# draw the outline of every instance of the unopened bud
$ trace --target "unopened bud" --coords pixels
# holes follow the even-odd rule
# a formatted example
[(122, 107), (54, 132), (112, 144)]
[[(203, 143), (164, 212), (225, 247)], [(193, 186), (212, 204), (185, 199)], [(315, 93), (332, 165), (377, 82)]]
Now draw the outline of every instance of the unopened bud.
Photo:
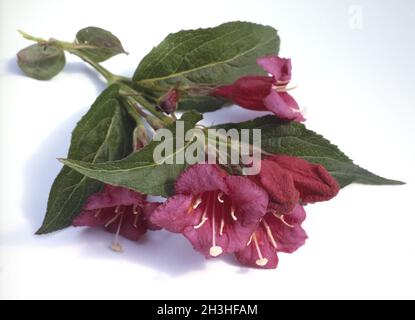
[(160, 109), (167, 114), (170, 114), (176, 111), (179, 99), (179, 91), (176, 89), (171, 89), (162, 97), (159, 106)]

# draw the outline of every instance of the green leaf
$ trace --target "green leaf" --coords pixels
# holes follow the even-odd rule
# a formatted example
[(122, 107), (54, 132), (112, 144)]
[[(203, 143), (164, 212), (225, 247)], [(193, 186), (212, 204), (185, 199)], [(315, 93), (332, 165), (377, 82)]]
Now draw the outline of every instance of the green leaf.
[(91, 59), (96, 62), (101, 62), (106, 60), (114, 56), (122, 53), (126, 53), (119, 39), (110, 32), (100, 28), (96, 27), (88, 27), (81, 30), (77, 33), (75, 43), (84, 46), (89, 46), (90, 48), (77, 49)]
[[(153, 157), (154, 150), (161, 142), (153, 141), (141, 150), (122, 160), (112, 162), (96, 164), (71, 159), (61, 160), (64, 164), (81, 173), (89, 177), (112, 185), (121, 186), (146, 194), (157, 195), (166, 197), (170, 195), (173, 190), (174, 184), (177, 178), (186, 167), (186, 164), (158, 164), (154, 162)], [(194, 127), (196, 123), (202, 119), (201, 114), (194, 112), (189, 112), (184, 114), (180, 120), (184, 122), (184, 132), (186, 132)], [(174, 148), (174, 153), (165, 156), (170, 157), (183, 154), (190, 143), (186, 143), (182, 148), (178, 149)], [(173, 142), (176, 132), (176, 123), (166, 127), (173, 133)]]
[(279, 120), (274, 116), (266, 116), (242, 123), (220, 125), (215, 127), (227, 129), (233, 128), (240, 129), (248, 129), (257, 128), (261, 130), (262, 149), (267, 152), (277, 154), (285, 154), (300, 157), (314, 163), (322, 164), (332, 175), (339, 183), (343, 187), (355, 182), (358, 183), (376, 185), (393, 185), (402, 184), (402, 182), (384, 178), (374, 174), (358, 166), (349, 158), (336, 146), (320, 135), (308, 129), (302, 124), (294, 122), (284, 122)]
[(230, 102), (218, 98), (206, 96), (185, 96), (179, 100), (178, 111), (185, 111), (194, 110), (200, 112), (211, 112), (219, 109), (228, 104)]
[[(219, 85), (231, 83), (243, 76), (250, 74), (264, 74), (263, 70), (256, 65), (256, 59), (261, 56), (277, 54), (279, 49), (279, 38), (275, 29), (271, 27), (245, 22), (229, 22), (213, 28), (182, 31), (169, 35), (142, 60), (135, 72), (133, 80), (137, 81), (137, 85), (146, 88), (169, 88), (178, 84), (185, 85), (210, 84)], [(206, 100), (201, 102), (206, 105)]]
[[(104, 91), (97, 99), (86, 114), (77, 125), (72, 135), (71, 145), (68, 156), (70, 158), (92, 163), (99, 163), (123, 158), (132, 151), (132, 137), (133, 125), (118, 100), (118, 85), (113, 85)], [(59, 230), (71, 225), (72, 220), (81, 210), (88, 197), (102, 188), (102, 183), (88, 178), (65, 166), (57, 177), (52, 186), (48, 202), (47, 211), (43, 224), (36, 234), (44, 234)]]
[(17, 55), (17, 61), (20, 68), (27, 76), (40, 80), (48, 80), (57, 75), (65, 66), (65, 55), (63, 50), (54, 46), (41, 44), (35, 44), (21, 50)]

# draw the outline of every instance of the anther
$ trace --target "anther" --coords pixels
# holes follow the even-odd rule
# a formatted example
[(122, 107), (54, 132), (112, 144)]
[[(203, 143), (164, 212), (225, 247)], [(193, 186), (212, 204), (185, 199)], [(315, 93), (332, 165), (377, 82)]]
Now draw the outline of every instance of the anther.
[(231, 213), (230, 213), (233, 220), (236, 221), (238, 220), (236, 216), (235, 215), (235, 210), (232, 206), (231, 211)]
[(133, 208), (133, 213), (134, 215), (138, 215), (139, 214), (138, 209), (138, 205), (134, 205)]
[(284, 216), (285, 215), (279, 215), (275, 212), (271, 212), (273, 216), (280, 220), (282, 220), (280, 221), (284, 223), (283, 224), (290, 228), (294, 228), (295, 226), (290, 224), (285, 221)]
[(203, 217), (201, 220), (201, 221), (198, 225), (194, 226), (194, 229), (198, 229), (201, 228), (208, 219), (209, 218)]
[(222, 197), (223, 197), (223, 193), (221, 192), (220, 192), (217, 197), (217, 199), (220, 203), (224, 203), (224, 201)]
[(223, 217), (222, 217), (221, 221), (220, 230), (220, 236), (224, 235), (223, 234), (225, 223), (225, 221)]
[(294, 228), (294, 225), (292, 225), (286, 222), (284, 218), (284, 214), (283, 216), (282, 214), (280, 218), (281, 220), (286, 226), (290, 228)]
[(198, 207), (202, 202), (202, 200), (200, 196), (199, 196), (196, 201), (192, 208), (195, 209), (199, 208)]
[(101, 212), (102, 209), (101, 208), (97, 210), (94, 216), (94, 217), (98, 217)]
[(248, 246), (252, 243), (253, 239), (253, 235), (252, 234), (246, 246)]
[(274, 247), (276, 250), (277, 248), (277, 244), (274, 237), (273, 236), (272, 231), (270, 227), (266, 221), (264, 220), (262, 220), (262, 222), (266, 230), (267, 234), (268, 237), (270, 241)]

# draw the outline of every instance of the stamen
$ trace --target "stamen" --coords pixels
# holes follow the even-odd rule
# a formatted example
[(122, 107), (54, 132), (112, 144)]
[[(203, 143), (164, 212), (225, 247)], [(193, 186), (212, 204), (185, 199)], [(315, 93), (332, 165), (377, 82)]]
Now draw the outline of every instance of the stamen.
[(115, 235), (115, 239), (113, 245), (112, 243), (111, 249), (116, 252), (122, 252), (122, 246), (119, 242), (119, 235), (123, 220), (124, 215), (124, 211), (123, 213), (122, 211), (121, 216), (118, 226), (117, 231)]
[(235, 210), (232, 206), (231, 211), (231, 213), (230, 213), (233, 220), (236, 221), (238, 220), (236, 216), (235, 215)]
[(253, 235), (252, 234), (247, 244), (248, 247), (252, 242), (253, 240)]
[(202, 202), (202, 200), (200, 196), (199, 196), (196, 201), (192, 208), (195, 209), (199, 208), (198, 207)]
[(277, 86), (276, 89), (277, 92), (284, 92), (291, 91), (297, 88), (298, 86), (289, 87), (283, 86)]
[(133, 227), (134, 226), (136, 228), (138, 228), (137, 222), (138, 224), (138, 217), (140, 216), (136, 215), (134, 219)]
[(112, 223), (118, 219), (118, 217), (123, 213), (119, 211), (120, 207), (117, 207), (115, 210), (116, 215), (105, 224), (105, 227), (107, 227), (112, 224)]
[(286, 226), (290, 228), (294, 228), (294, 225), (292, 225), (286, 222), (284, 218), (284, 214), (283, 216), (282, 214), (280, 218), (281, 220)]
[(286, 85), (290, 82), (289, 81), (285, 81), (277, 80), (277, 84), (280, 85)]
[(102, 209), (101, 208), (97, 210), (94, 216), (95, 218), (98, 217), (101, 212)]
[(198, 225), (194, 226), (194, 229), (198, 229), (201, 228), (208, 219), (209, 218), (203, 217), (202, 217), (201, 221)]
[(277, 248), (277, 244), (274, 237), (273, 236), (272, 231), (270, 227), (266, 221), (264, 220), (262, 220), (262, 222), (266, 230), (267, 234), (268, 237), (270, 241), (274, 247), (276, 250)]
[(220, 255), (223, 251), (221, 247), (220, 246), (216, 246), (216, 217), (215, 210), (216, 210), (215, 206), (215, 202), (211, 201), (214, 202), (210, 205), (212, 205), (211, 211), (212, 209), (212, 246), (210, 249), (210, 255), (214, 257), (216, 257)]
[(224, 203), (224, 201), (222, 197), (223, 197), (223, 193), (221, 192), (220, 192), (217, 197), (217, 199), (220, 203)]
[(133, 208), (133, 213), (134, 215), (138, 215), (139, 213), (137, 209), (138, 209), (138, 205), (134, 205)]
[(223, 234), (224, 227), (225, 225), (225, 221), (223, 216), (221, 219), (220, 232), (220, 236), (224, 235)]
[(207, 217), (207, 213), (209, 204), (209, 202), (208, 202), (204, 209), (204, 211), (201, 219), (199, 224), (195, 226), (194, 225), (194, 229), (198, 229), (201, 228), (208, 219)]
[(256, 235), (254, 232), (253, 237), (253, 238), (258, 255), (259, 259), (256, 260), (256, 265), (263, 267), (268, 263), (268, 259), (263, 257), (256, 237)]
[(283, 222), (283, 225), (284, 223), (287, 227), (292, 228), (296, 227), (295, 226), (290, 224), (285, 221), (284, 216), (285, 215), (278, 215), (276, 212), (272, 211), (271, 210), (272, 215)]

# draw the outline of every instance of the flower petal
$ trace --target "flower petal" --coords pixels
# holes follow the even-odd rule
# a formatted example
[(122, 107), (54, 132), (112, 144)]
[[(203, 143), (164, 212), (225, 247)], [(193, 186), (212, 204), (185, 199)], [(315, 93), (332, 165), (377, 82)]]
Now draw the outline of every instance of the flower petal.
[(200, 219), (202, 213), (199, 208), (192, 210), (193, 200), (193, 196), (179, 194), (169, 198), (166, 202), (159, 206), (157, 208), (149, 217), (149, 222), (153, 225), (163, 228), (171, 232), (182, 233), (184, 229), (188, 226), (192, 226), (197, 224)]
[(252, 176), (252, 179), (256, 180), (260, 186), (261, 186), (268, 192), (269, 198), (272, 203), (272, 208), (280, 213), (288, 213), (293, 210), (299, 199), (299, 194), (294, 185), (294, 182), (290, 174), (285, 171), (275, 162), (267, 160), (263, 160), (261, 163), (261, 170), (258, 176)]
[(336, 196), (339, 190), (339, 186), (337, 182), (328, 172), (323, 166), (317, 164), (313, 164), (303, 159), (284, 155), (278, 155), (268, 158), (268, 159), (278, 164), (282, 168), (289, 172), (293, 179), (295, 187), (300, 192), (300, 198), (303, 203), (313, 203), (328, 200)]
[(143, 211), (145, 218), (147, 222), (148, 229), (154, 231), (159, 230), (162, 228), (152, 223), (150, 219), (151, 216), (154, 212), (162, 203), (156, 202), (150, 202), (146, 204)]
[(277, 56), (268, 56), (262, 57), (257, 59), (257, 64), (263, 69), (274, 77), (276, 81), (285, 82), (289, 82), (291, 79), (291, 71), (292, 67), (291, 63), (291, 59), (281, 58)]
[(98, 227), (103, 226), (116, 215), (113, 208), (105, 208), (100, 210), (99, 209), (95, 210), (85, 210), (75, 217), (76, 218), (72, 221), (72, 225), (76, 227)]
[(225, 178), (225, 180), (228, 186), (229, 192), (228, 194), (232, 200), (232, 202), (235, 207), (235, 211), (238, 218), (241, 222), (243, 226), (248, 226), (252, 224), (257, 224), (266, 213), (269, 200), (267, 192), (256, 184), (245, 177), (237, 176), (229, 176)]
[[(248, 246), (245, 246), (245, 248), (235, 254), (236, 257), (239, 262), (244, 265), (256, 268), (271, 269), (277, 268), (279, 259), (278, 261), (277, 251), (271, 243), (268, 238), (266, 234), (262, 229), (258, 229), (255, 233), (256, 239), (253, 239)], [(261, 257), (259, 254), (260, 251)]]
[[(277, 249), (279, 252), (292, 253), (305, 244), (306, 239), (308, 238), (306, 233), (303, 228), (299, 225), (294, 224), (292, 225), (288, 225), (281, 220), (270, 214), (268, 214), (265, 219), (277, 244)], [(284, 216), (284, 221), (288, 223), (288, 216)]]
[(247, 76), (239, 79), (231, 85), (223, 86), (217, 88), (213, 91), (212, 95), (224, 98), (231, 101), (239, 106), (253, 110), (261, 111), (265, 111), (266, 107), (264, 104), (264, 100), (269, 94), (271, 92), (274, 81), (273, 77), (257, 76)]
[(183, 172), (180, 176), (176, 182), (175, 189), (177, 194), (198, 195), (202, 194), (204, 192), (211, 191), (220, 190), (227, 193), (227, 187), (224, 178), (227, 174), (226, 172), (222, 170), (219, 166), (215, 165), (207, 164), (197, 164), (190, 167)]
[(119, 234), (124, 237), (132, 241), (137, 241), (147, 230), (147, 224), (143, 212), (140, 212), (136, 215), (134, 214), (131, 206), (126, 208), (123, 215), (105, 228), (112, 233), (117, 233), (119, 228)]
[(282, 94), (272, 90), (270, 94), (265, 98), (264, 103), (268, 110), (272, 111), (275, 114), (281, 119), (286, 120), (291, 120), (299, 122), (305, 121), (305, 119), (302, 115), (298, 110), (298, 106), (293, 98), (286, 93), (282, 93)]
[(120, 187), (115, 187), (110, 185), (106, 185), (103, 191), (95, 194), (89, 197), (84, 207), (85, 210), (93, 210), (103, 208), (115, 207), (123, 205), (123, 206), (134, 205), (144, 206), (145, 200), (145, 196), (128, 189)]
[(285, 215), (285, 220), (288, 224), (293, 225), (301, 225), (304, 221), (306, 218), (306, 212), (304, 209), (304, 207), (299, 204), (297, 204), (291, 213)]
[(208, 219), (200, 228), (189, 227), (185, 228), (183, 234), (191, 243), (196, 251), (198, 251), (208, 258), (216, 257), (211, 255), (211, 247), (221, 247), (221, 251), (218, 256), (228, 253), (234, 253), (244, 248), (256, 226), (252, 224), (250, 228), (242, 226), (238, 221), (226, 224), (222, 236), (220, 233), (220, 221), (215, 220), (215, 244), (213, 241), (213, 228), (212, 219)]

